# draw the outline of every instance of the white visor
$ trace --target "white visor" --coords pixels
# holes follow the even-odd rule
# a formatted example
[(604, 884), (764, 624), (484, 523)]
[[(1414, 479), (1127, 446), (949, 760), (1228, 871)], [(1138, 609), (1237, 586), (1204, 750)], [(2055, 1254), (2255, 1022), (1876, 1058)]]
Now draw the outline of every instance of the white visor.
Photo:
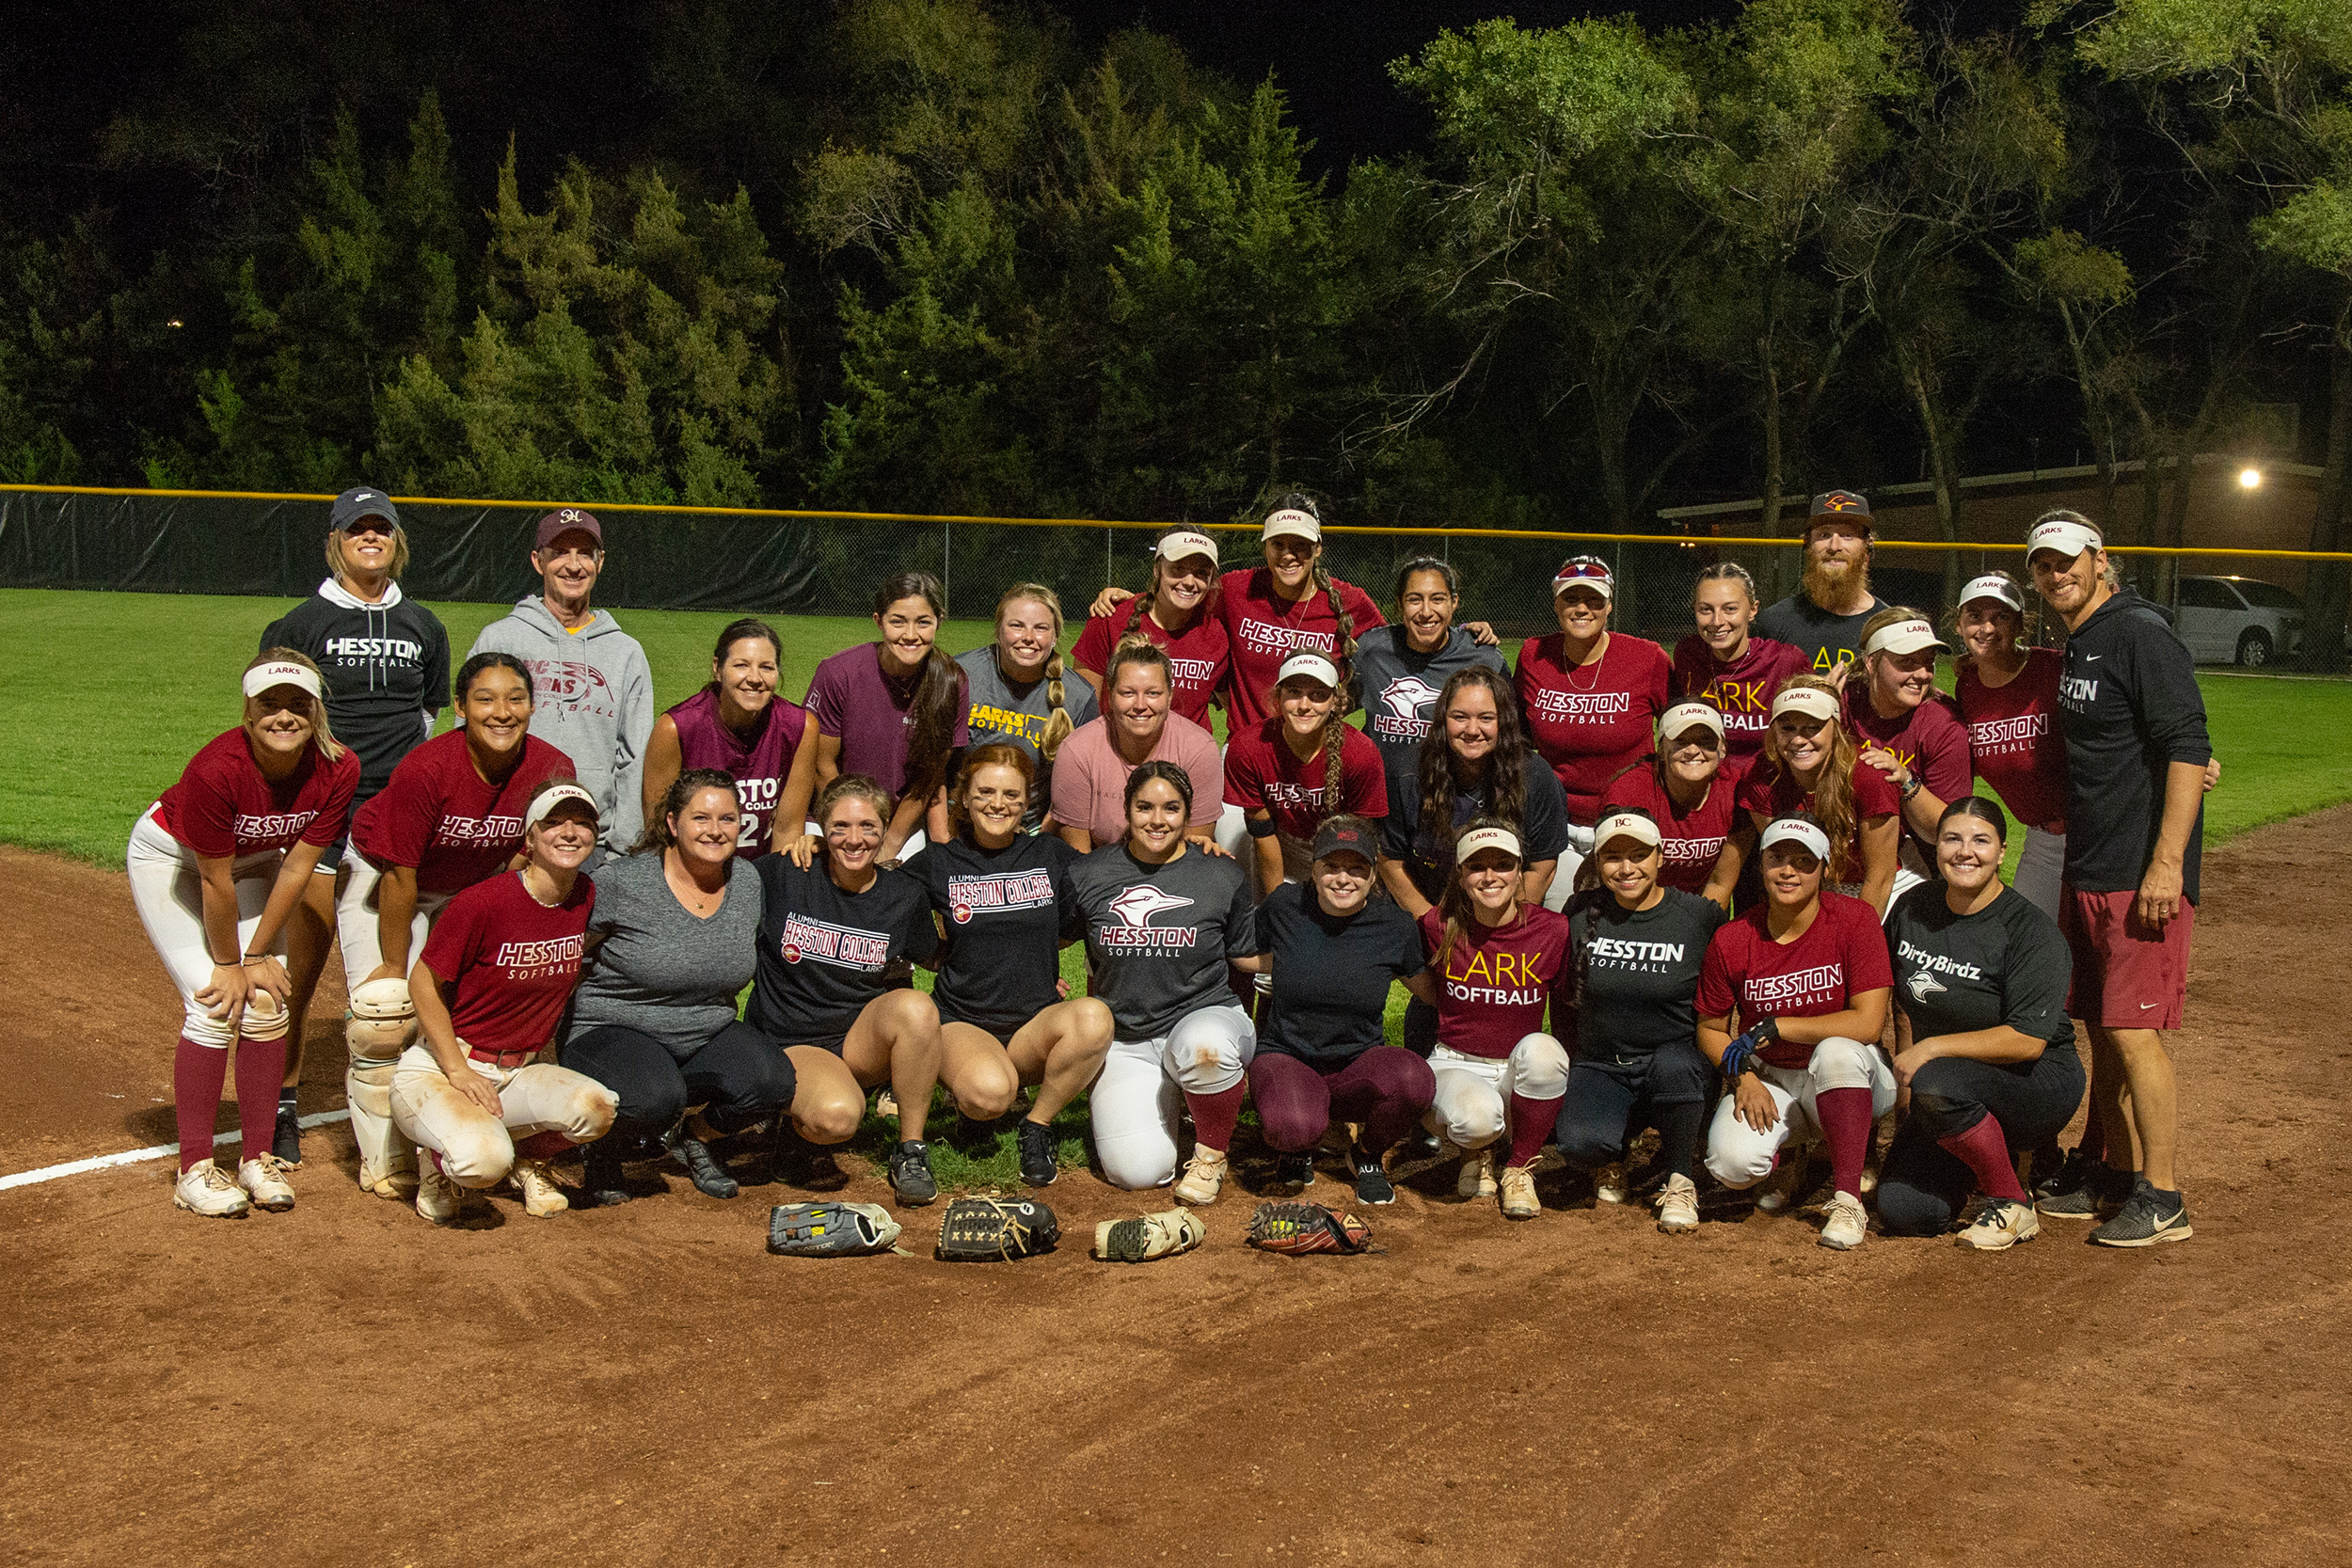
[(1302, 537), (1311, 541), (1320, 541), (1321, 528), (1316, 518), (1307, 512), (1291, 508), (1283, 508), (1276, 511), (1265, 519), (1262, 529), (1262, 541), (1286, 535)]
[(294, 686), (318, 700), (323, 695), (319, 675), (309, 668), (288, 661), (273, 661), (254, 666), (243, 675), (242, 688), (245, 697), (253, 698), (276, 686)]
[(547, 788), (538, 795), (527, 812), (524, 824), (526, 831), (545, 820), (557, 806), (568, 801), (579, 801), (587, 807), (592, 820), (597, 819), (598, 814), (594, 795), (576, 784), (567, 783)]
[(1773, 721), (1786, 712), (1793, 712), (1825, 721), (1835, 720), (1840, 717), (1838, 701), (1833, 694), (1814, 688), (1789, 688), (1782, 690), (1773, 698), (1770, 717)]
[(1777, 843), (1794, 843), (1809, 850), (1816, 859), (1826, 864), (1831, 858), (1829, 843), (1822, 830), (1810, 821), (1795, 817), (1783, 817), (1769, 823), (1761, 833), (1758, 852)]
[(1865, 658), (1883, 653), (1905, 656), (1930, 649), (1948, 653), (1950, 648), (1937, 636), (1932, 624), (1923, 618), (1912, 618), (1883, 627), (1868, 639), (1864, 650)]
[(1506, 829), (1490, 827), (1471, 830), (1455, 842), (1455, 855), (1457, 863), (1465, 863), (1478, 853), (1488, 850), (1501, 850), (1516, 861), (1523, 862), (1524, 858), (1518, 835)]
[(1661, 847), (1662, 840), (1661, 831), (1655, 822), (1647, 816), (1629, 812), (1621, 812), (1605, 816), (1595, 829), (1594, 841), (1596, 852), (1614, 837), (1629, 837), (1652, 848)]
[(1963, 606), (1980, 598), (1992, 598), (2021, 613), (2025, 608), (2018, 593), (2004, 577), (1989, 575), (1971, 579), (1963, 588), (1959, 601)]
[(2035, 553), (2045, 548), (2058, 551), (2071, 562), (2080, 556), (2086, 549), (2103, 548), (2103, 540), (2095, 531), (2081, 524), (2063, 518), (2048, 518), (2035, 525), (2028, 534), (2026, 545), (2029, 559)]
[(1278, 687), (1295, 676), (1303, 675), (1311, 677), (1329, 689), (1337, 689), (1341, 683), (1338, 670), (1332, 660), (1318, 653), (1303, 651), (1292, 654), (1279, 667), (1277, 683)]
[(1725, 727), (1721, 714), (1714, 705), (1704, 702), (1691, 701), (1673, 705), (1662, 714), (1659, 721), (1659, 737), (1661, 743), (1672, 744), (1694, 726), (1709, 729), (1720, 744), (1725, 737)]
[(1158, 543), (1154, 553), (1160, 558), (1171, 562), (1197, 556), (1204, 556), (1215, 565), (1219, 560), (1217, 547), (1213, 538), (1205, 533), (1197, 531), (1181, 531), (1166, 535)]

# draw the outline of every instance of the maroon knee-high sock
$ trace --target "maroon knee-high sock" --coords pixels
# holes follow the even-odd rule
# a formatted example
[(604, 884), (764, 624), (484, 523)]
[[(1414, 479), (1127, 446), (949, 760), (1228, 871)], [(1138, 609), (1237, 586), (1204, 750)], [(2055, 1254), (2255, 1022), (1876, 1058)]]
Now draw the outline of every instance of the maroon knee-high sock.
[(1184, 1096), (1194, 1122), (1197, 1143), (1219, 1151), (1229, 1150), (1245, 1095), (1245, 1083), (1238, 1082), (1226, 1090), (1208, 1095), (1186, 1090)]
[(1514, 1093), (1508, 1097), (1508, 1116), (1510, 1152), (1506, 1167), (1529, 1165), (1540, 1151), (1546, 1138), (1553, 1131), (1560, 1109), (1560, 1097), (1535, 1101)]
[(563, 1132), (552, 1130), (546, 1130), (514, 1141), (514, 1148), (517, 1158), (542, 1161), (551, 1159), (573, 1146), (572, 1141)]
[(183, 1171), (214, 1156), (214, 1129), (228, 1071), (228, 1051), (197, 1043), (183, 1035), (177, 1041), (174, 1065), (175, 1117), (180, 1146), (180, 1169)]
[(278, 1100), (287, 1053), (285, 1038), (266, 1041), (241, 1038), (236, 1050), (235, 1075), (243, 1159), (253, 1159), (271, 1151)]
[(1860, 1196), (1860, 1177), (1867, 1157), (1873, 1128), (1871, 1090), (1858, 1087), (1819, 1091), (1815, 1098), (1816, 1114), (1829, 1147), (1835, 1190)]
[(2029, 1200), (2016, 1177), (2004, 1132), (1994, 1117), (1988, 1113), (1966, 1132), (1948, 1134), (1937, 1140), (1939, 1146), (1966, 1164), (1974, 1175), (1979, 1189), (1989, 1196), (2023, 1204)]

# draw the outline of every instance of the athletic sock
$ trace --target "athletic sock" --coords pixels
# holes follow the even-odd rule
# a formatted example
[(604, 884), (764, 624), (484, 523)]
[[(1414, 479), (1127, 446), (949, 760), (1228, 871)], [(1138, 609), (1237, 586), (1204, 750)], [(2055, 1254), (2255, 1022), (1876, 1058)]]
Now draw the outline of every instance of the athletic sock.
[(1995, 1117), (1988, 1113), (1965, 1132), (1947, 1134), (1937, 1140), (1939, 1146), (1967, 1165), (1974, 1176), (1978, 1189), (1988, 1196), (2024, 1205), (2029, 1201), (2015, 1174), (2003, 1131)]
[(295, 1117), (298, 1113), (298, 1102), (299, 1085), (281, 1085), (278, 1099), (278, 1110), (280, 1117)]
[(1815, 1112), (1830, 1151), (1835, 1190), (1860, 1197), (1860, 1177), (1867, 1158), (1873, 1130), (1872, 1097), (1870, 1089), (1857, 1087), (1818, 1091), (1815, 1097)]
[(258, 1041), (243, 1037), (237, 1048), (235, 1069), (243, 1159), (253, 1159), (271, 1152), (275, 1131), (278, 1090), (285, 1069), (286, 1043), (284, 1039)]
[(1703, 1101), (1654, 1106), (1653, 1118), (1661, 1138), (1660, 1154), (1665, 1168), (1670, 1174), (1690, 1178), (1693, 1175), (1696, 1147), (1708, 1107)]
[(1245, 1083), (1238, 1082), (1226, 1090), (1209, 1094), (1185, 1090), (1184, 1097), (1193, 1119), (1197, 1143), (1217, 1151), (1229, 1151), (1245, 1094)]
[(174, 1064), (175, 1119), (180, 1146), (180, 1169), (183, 1172), (198, 1163), (213, 1158), (213, 1135), (228, 1069), (228, 1051), (196, 1042), (183, 1035), (177, 1042)]
[(1559, 1114), (1561, 1097), (1535, 1100), (1514, 1093), (1508, 1097), (1508, 1114), (1510, 1152), (1505, 1167), (1517, 1167), (1530, 1164), (1540, 1151), (1547, 1137), (1552, 1132)]
[(552, 1159), (573, 1146), (572, 1140), (563, 1132), (546, 1129), (515, 1141), (514, 1146), (516, 1158), (537, 1161)]

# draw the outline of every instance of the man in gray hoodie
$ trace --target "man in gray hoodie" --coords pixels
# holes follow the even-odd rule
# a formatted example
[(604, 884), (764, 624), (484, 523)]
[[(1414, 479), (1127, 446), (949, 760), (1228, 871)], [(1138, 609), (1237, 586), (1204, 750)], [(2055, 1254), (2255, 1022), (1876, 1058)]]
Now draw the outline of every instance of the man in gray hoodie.
[(600, 525), (589, 512), (565, 507), (539, 518), (531, 563), (543, 580), (543, 594), (518, 601), (511, 613), (483, 629), (469, 655), (496, 651), (516, 655), (532, 672), (535, 703), (529, 732), (564, 751), (573, 761), (579, 783), (595, 794), (608, 848), (623, 852), (637, 839), (642, 824), (642, 772), (655, 714), (650, 667), (641, 643), (621, 630), (610, 612), (594, 610), (589, 601), (605, 559)]

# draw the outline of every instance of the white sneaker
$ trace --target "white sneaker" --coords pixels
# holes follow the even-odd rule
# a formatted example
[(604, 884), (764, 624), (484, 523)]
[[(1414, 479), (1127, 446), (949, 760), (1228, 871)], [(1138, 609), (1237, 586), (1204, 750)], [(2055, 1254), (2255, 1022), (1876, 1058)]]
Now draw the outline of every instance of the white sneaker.
[(173, 1192), (174, 1207), (208, 1217), (235, 1217), (245, 1215), (251, 1206), (246, 1193), (209, 1158), (197, 1163), (181, 1173)]
[(1457, 1179), (1457, 1196), (1466, 1200), (1496, 1196), (1498, 1191), (1493, 1152), (1491, 1147), (1468, 1152), (1464, 1157)]
[(1196, 1206), (1204, 1206), (1216, 1203), (1229, 1169), (1229, 1161), (1225, 1153), (1196, 1145), (1183, 1179), (1173, 1191), (1177, 1202)]
[(417, 1212), (436, 1225), (448, 1225), (457, 1218), (463, 1203), (464, 1190), (428, 1157), (421, 1166), (414, 1202)]
[(1668, 1234), (1682, 1234), (1694, 1231), (1699, 1225), (1697, 1190), (1692, 1178), (1677, 1174), (1669, 1176), (1663, 1188), (1654, 1202), (1658, 1214), (1658, 1229)]
[(1958, 1246), (1979, 1250), (2005, 1250), (2017, 1243), (2034, 1239), (2039, 1234), (2039, 1219), (2032, 1206), (2000, 1198), (1987, 1198), (1973, 1222), (1955, 1238)]
[(1520, 1221), (1536, 1217), (1541, 1211), (1533, 1166), (1506, 1166), (1501, 1173), (1500, 1186), (1502, 1213), (1507, 1218)]
[(362, 1190), (390, 1201), (405, 1202), (411, 1200), (419, 1188), (420, 1177), (418, 1167), (405, 1165), (383, 1169), (373, 1166), (363, 1158), (359, 1165), (358, 1181)]
[(522, 1195), (527, 1213), (533, 1217), (548, 1217), (567, 1211), (570, 1206), (568, 1196), (558, 1183), (548, 1161), (517, 1159), (510, 1170), (510, 1178)]
[(1758, 1212), (1774, 1213), (1787, 1211), (1794, 1200), (1793, 1189), (1802, 1179), (1805, 1168), (1805, 1157), (1803, 1151), (1791, 1152), (1784, 1148), (1780, 1157), (1780, 1164), (1757, 1188), (1755, 1205)]
[(1852, 1194), (1839, 1191), (1833, 1195), (1825, 1210), (1827, 1217), (1819, 1238), (1819, 1245), (1837, 1250), (1851, 1250), (1861, 1245), (1867, 1235), (1867, 1214), (1859, 1197)]
[(1597, 1201), (1614, 1205), (1626, 1203), (1628, 1195), (1628, 1187), (1625, 1165), (1621, 1163), (1611, 1163), (1594, 1172), (1593, 1179)]
[(235, 1183), (247, 1194), (253, 1206), (271, 1212), (284, 1212), (294, 1207), (295, 1195), (285, 1176), (288, 1166), (274, 1154), (267, 1153), (242, 1162)]

